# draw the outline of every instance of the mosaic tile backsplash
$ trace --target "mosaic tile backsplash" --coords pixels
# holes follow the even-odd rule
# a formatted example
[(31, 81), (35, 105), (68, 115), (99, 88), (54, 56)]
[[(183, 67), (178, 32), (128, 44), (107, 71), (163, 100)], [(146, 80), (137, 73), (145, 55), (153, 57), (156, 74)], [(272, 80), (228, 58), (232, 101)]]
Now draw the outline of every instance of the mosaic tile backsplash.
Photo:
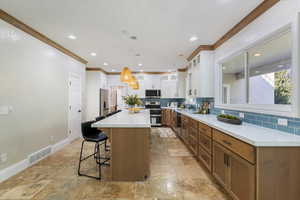
[[(233, 115), (239, 117), (240, 112), (244, 113), (244, 117), (242, 120), (247, 123), (250, 123), (255, 125), (273, 129), (279, 130), (287, 133), (299, 135), (300, 137), (300, 118), (295, 118), (280, 116), (273, 115), (263, 114), (258, 113), (241, 111), (231, 110), (224, 109), (214, 108), (214, 98), (196, 98), (196, 103), (201, 105), (204, 102), (209, 102), (211, 105), (211, 114), (213, 114), (217, 115), (221, 114), (221, 111), (224, 110), (225, 114), (228, 114)], [(281, 119), (287, 119), (288, 121), (288, 125), (286, 126), (278, 125), (278, 121), (279, 117)], [(193, 104), (192, 108), (196, 108), (195, 104), (194, 106)]]
[[(213, 108), (211, 112), (213, 114), (217, 114), (215, 115), (221, 114), (221, 111), (224, 110), (225, 114), (228, 114), (233, 115), (239, 117), (240, 112), (244, 113), (244, 117), (243, 121), (249, 123), (264, 127), (278, 130), (286, 132), (291, 134), (295, 134), (300, 136), (300, 118), (293, 118), (281, 116), (272, 115), (256, 113), (240, 111), (230, 110), (220, 109), (218, 108)], [(288, 120), (288, 126), (286, 126), (278, 125), (278, 120), (279, 118)]]

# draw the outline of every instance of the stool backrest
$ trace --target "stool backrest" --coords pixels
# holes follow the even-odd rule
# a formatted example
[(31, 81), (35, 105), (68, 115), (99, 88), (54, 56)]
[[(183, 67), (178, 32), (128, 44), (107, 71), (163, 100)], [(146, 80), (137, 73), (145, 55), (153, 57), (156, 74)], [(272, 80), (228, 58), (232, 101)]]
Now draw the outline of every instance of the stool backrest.
[(105, 116), (98, 116), (100, 117), (96, 117), (96, 121), (98, 121), (102, 120), (106, 118)]
[(81, 125), (82, 134), (83, 138), (88, 138), (89, 135), (93, 134), (97, 134), (97, 130), (96, 128), (92, 128), (91, 126), (94, 122), (95, 124), (95, 121), (86, 121), (88, 122), (83, 122)]

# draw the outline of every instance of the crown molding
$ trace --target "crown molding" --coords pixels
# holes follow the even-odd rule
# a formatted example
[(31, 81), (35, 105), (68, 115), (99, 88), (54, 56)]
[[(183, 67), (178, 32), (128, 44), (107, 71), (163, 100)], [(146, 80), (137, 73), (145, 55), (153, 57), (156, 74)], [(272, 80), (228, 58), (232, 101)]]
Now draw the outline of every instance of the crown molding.
[(16, 18), (5, 12), (4, 10), (0, 9), (0, 19), (1, 19), (8, 23), (25, 32), (39, 40), (55, 48), (65, 54), (71, 57), (84, 64), (86, 64), (89, 62), (69, 50), (60, 45), (41, 33), (37, 31), (31, 27), (22, 22)]
[(207, 50), (205, 51), (210, 51), (214, 50), (214, 46), (212, 45), (200, 45), (197, 49), (193, 51), (191, 55), (186, 59), (189, 61), (191, 61), (199, 52), (203, 51)]
[[(107, 75), (119, 75), (122, 73), (120, 72), (108, 72), (101, 68), (93, 67), (88, 67), (87, 66), (86, 71), (98, 71), (106, 74)], [(144, 72), (134, 71), (131, 73), (136, 74), (147, 74), (156, 75), (171, 74), (175, 72)], [(187, 68), (182, 68), (184, 69), (179, 69), (176, 71), (180, 72), (184, 72), (187, 71)]]
[(200, 52), (204, 50), (215, 50), (238, 33), (256, 19), (268, 10), (273, 6), (281, 0), (265, 0), (253, 10), (237, 24), (226, 33), (217, 41), (212, 45), (201, 45), (195, 50), (192, 53), (186, 60), (190, 61)]

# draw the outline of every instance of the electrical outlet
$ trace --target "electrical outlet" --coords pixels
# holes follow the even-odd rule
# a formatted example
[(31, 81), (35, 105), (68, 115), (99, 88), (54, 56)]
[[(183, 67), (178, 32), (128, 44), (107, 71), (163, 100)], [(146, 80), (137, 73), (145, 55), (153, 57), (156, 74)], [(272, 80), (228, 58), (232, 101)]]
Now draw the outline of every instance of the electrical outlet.
[(7, 161), (7, 153), (1, 153), (0, 156), (0, 163), (3, 163)]
[(284, 126), (288, 126), (288, 120), (283, 118), (278, 118), (278, 125)]
[(239, 117), (242, 118), (244, 118), (244, 116), (245, 118), (244, 113), (239, 113)]
[(221, 110), (221, 114), (225, 114), (225, 111), (223, 110)]

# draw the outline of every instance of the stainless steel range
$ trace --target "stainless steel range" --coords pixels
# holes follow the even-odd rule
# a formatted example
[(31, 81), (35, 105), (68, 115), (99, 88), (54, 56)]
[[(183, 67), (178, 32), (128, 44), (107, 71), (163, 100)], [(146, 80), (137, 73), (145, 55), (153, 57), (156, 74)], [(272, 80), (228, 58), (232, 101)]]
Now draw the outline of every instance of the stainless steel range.
[(161, 105), (159, 100), (148, 100), (150, 101), (145, 101), (145, 108), (150, 110), (150, 116), (151, 122), (151, 126), (154, 127), (162, 126), (161, 122), (162, 114)]

